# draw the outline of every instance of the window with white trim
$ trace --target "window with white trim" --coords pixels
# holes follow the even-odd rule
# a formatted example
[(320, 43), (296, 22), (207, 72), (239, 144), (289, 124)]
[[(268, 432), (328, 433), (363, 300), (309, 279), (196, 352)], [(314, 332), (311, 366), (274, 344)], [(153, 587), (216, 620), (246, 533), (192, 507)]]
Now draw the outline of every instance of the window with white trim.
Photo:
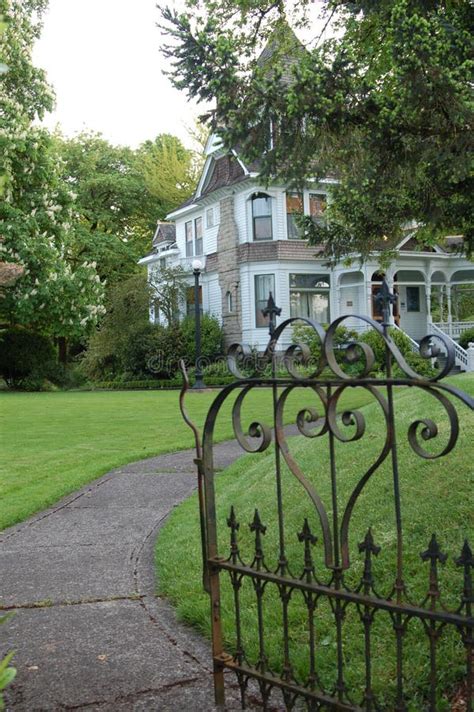
[(195, 234), (195, 250), (194, 255), (203, 255), (203, 234), (202, 217), (197, 217), (194, 222)]
[(191, 257), (194, 255), (193, 236), (193, 225), (192, 221), (185, 222), (185, 233), (186, 253), (186, 257)]
[(290, 274), (290, 313), (291, 317), (303, 317), (311, 319), (320, 323), (330, 323), (330, 279), (329, 275), (321, 274)]
[(322, 226), (326, 224), (326, 218), (325, 213), (327, 205), (327, 196), (322, 193), (309, 193), (309, 209), (310, 215), (314, 223)]
[(266, 274), (262, 275), (255, 275), (255, 319), (256, 327), (268, 327), (269, 323), (269, 317), (263, 317), (262, 310), (266, 307), (270, 292), (275, 296), (275, 278), (274, 274)]
[(300, 193), (296, 193), (286, 192), (287, 233), (288, 239), (301, 239), (301, 230), (297, 224), (297, 216), (302, 215), (304, 211), (303, 206), (303, 195)]
[(206, 214), (206, 228), (211, 228), (215, 226), (215, 223), (214, 208), (210, 207), (212, 208), (207, 209)]
[(263, 193), (255, 193), (251, 199), (253, 235), (253, 239), (256, 241), (273, 239), (272, 226), (272, 201), (271, 197)]

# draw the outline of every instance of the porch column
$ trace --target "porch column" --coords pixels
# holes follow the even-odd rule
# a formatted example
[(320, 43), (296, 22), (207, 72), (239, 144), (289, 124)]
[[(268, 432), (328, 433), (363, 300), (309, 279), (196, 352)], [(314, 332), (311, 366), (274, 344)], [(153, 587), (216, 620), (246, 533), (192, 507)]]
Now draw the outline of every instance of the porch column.
[(371, 319), (373, 315), (372, 304), (372, 283), (370, 279), (368, 278), (366, 282), (366, 286), (367, 308), (367, 316), (371, 317)]
[[(391, 275), (386, 275), (386, 281), (388, 286), (391, 293), (393, 293), (394, 289), (394, 279), (393, 275), (389, 274)], [(394, 305), (390, 305), (389, 312), (389, 324), (393, 326), (395, 322), (393, 313), (394, 309)]]
[(439, 294), (440, 314), (440, 320), (443, 324), (444, 320), (444, 285), (441, 284), (439, 287)]
[(426, 278), (425, 283), (426, 306), (427, 314), (427, 324), (428, 330), (432, 322), (431, 307), (431, 280)]
[(447, 284), (446, 286), (447, 304), (447, 308), (448, 314), (447, 318), (448, 322), (448, 333), (452, 338), (452, 316), (451, 289), (451, 285)]
[(336, 290), (336, 305), (337, 313), (335, 317), (331, 316), (331, 320), (342, 315), (342, 292), (341, 287), (339, 283), (337, 283)]

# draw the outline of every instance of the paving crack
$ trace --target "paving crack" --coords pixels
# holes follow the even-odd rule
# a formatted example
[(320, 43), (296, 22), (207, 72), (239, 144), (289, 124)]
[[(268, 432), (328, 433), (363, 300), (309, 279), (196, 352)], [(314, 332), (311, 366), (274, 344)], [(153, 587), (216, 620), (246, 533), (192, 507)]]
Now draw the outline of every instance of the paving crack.
[(122, 595), (88, 598), (73, 600), (68, 599), (59, 601), (55, 601), (48, 599), (18, 604), (12, 604), (4, 605), (0, 604), (0, 611), (9, 611), (27, 609), (36, 609), (58, 607), (84, 605), (102, 603), (121, 601), (140, 601), (142, 596), (135, 591), (129, 595), (124, 596)]

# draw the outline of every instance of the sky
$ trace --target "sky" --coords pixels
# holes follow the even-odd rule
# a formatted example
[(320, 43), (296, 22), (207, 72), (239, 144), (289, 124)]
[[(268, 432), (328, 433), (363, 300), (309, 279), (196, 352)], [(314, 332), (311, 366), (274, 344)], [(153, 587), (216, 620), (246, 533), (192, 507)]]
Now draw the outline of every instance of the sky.
[(56, 110), (42, 122), (51, 129), (59, 123), (64, 133), (69, 136), (86, 128), (100, 132), (111, 142), (135, 147), (143, 141), (165, 132), (177, 135), (188, 145), (193, 144), (186, 129), (193, 126), (200, 109), (187, 103), (185, 92), (176, 91), (162, 72), (167, 69), (167, 63), (160, 53), (160, 32), (156, 26), (160, 16), (154, 0), (80, 0), (50, 0), (49, 9), (44, 18), (44, 28), (33, 54), (35, 64), (45, 69), (56, 94)]
[[(169, 79), (162, 72), (167, 69), (167, 62), (160, 52), (162, 37), (156, 25), (161, 19), (154, 0), (50, 0), (48, 10), (44, 17), (44, 28), (33, 54), (35, 64), (46, 70), (48, 78), (56, 93), (56, 110), (42, 122), (52, 130), (58, 123), (65, 135), (70, 136), (84, 129), (100, 132), (109, 142), (135, 147), (145, 140), (154, 138), (160, 133), (171, 133), (178, 136), (187, 146), (194, 146), (188, 130), (194, 126), (199, 113), (204, 113), (205, 108), (187, 102), (186, 94), (173, 88)], [(318, 18), (322, 0), (313, 0), (311, 14), (314, 20), (311, 32), (318, 34), (324, 23)]]

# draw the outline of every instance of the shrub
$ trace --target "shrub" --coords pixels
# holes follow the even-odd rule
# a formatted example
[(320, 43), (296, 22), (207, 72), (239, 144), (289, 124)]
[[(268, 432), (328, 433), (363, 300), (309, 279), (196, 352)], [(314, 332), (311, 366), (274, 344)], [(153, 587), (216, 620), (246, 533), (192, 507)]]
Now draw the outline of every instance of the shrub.
[(179, 325), (175, 325), (168, 327), (156, 324), (139, 324), (135, 330), (128, 333), (127, 339), (122, 342), (116, 356), (115, 362), (111, 368), (103, 370), (101, 380), (105, 379), (121, 382), (147, 379), (151, 376), (155, 378), (170, 378), (178, 369), (180, 360), (186, 356), (183, 334)]
[[(315, 331), (308, 325), (303, 323), (297, 324), (293, 327), (293, 343), (302, 343), (308, 345), (311, 353), (311, 359), (314, 364), (318, 363), (321, 355), (321, 343)], [(334, 338), (334, 343), (336, 350), (336, 359), (339, 363), (343, 363), (344, 359), (344, 351), (343, 347), (352, 342), (360, 340), (358, 333), (343, 326), (339, 326), (336, 330)], [(356, 374), (359, 368), (358, 366), (345, 365), (344, 370), (347, 374), (352, 373)]]
[(114, 378), (118, 374), (128, 370), (126, 361), (129, 357), (134, 361), (137, 357), (130, 353), (135, 340), (140, 339), (139, 335), (149, 327), (149, 307), (151, 296), (151, 291), (145, 277), (141, 275), (135, 276), (116, 285), (110, 289), (106, 306), (107, 311), (98, 330), (90, 337), (87, 349), (82, 358), (80, 369), (87, 378), (94, 379)]
[[(204, 362), (210, 363), (215, 360), (223, 354), (224, 348), (223, 332), (219, 322), (215, 316), (204, 313), (201, 317), (201, 356)], [(181, 326), (183, 337), (185, 358), (187, 363), (194, 363), (196, 358), (195, 345), (195, 321), (194, 316), (188, 316), (182, 321)]]
[(470, 342), (474, 342), (474, 328), (470, 328), (463, 331), (459, 339), (459, 344), (462, 348), (467, 349)]
[[(398, 348), (405, 360), (420, 377), (429, 377), (435, 374), (435, 368), (434, 370), (429, 359), (425, 359), (413, 351), (411, 342), (408, 336), (403, 332), (394, 328), (389, 328), (389, 334), (392, 340)], [(372, 374), (381, 373), (385, 371), (385, 342), (381, 335), (371, 329), (361, 335), (360, 340), (370, 346), (375, 355), (375, 362), (372, 370)], [(396, 377), (405, 377), (406, 375), (395, 363), (392, 375)]]
[(43, 382), (54, 368), (55, 358), (55, 350), (50, 340), (43, 335), (20, 327), (12, 327), (0, 332), (0, 373), (9, 387), (24, 387), (29, 384), (33, 390), (40, 390)]

